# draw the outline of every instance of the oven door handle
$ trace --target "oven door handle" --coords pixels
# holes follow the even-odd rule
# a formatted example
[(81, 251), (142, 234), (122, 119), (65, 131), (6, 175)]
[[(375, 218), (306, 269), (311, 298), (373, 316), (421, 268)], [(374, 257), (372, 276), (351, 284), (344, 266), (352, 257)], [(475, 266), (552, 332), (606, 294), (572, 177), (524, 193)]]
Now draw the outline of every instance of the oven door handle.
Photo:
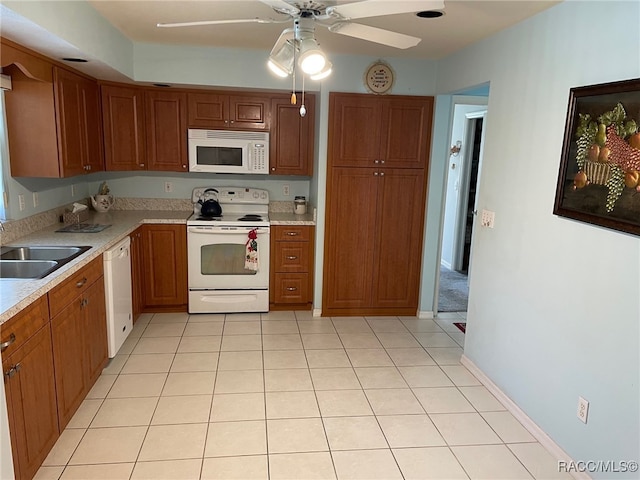
[[(220, 227), (209, 228), (205, 227), (188, 227), (188, 233), (205, 234), (232, 234), (236, 235), (238, 234), (247, 233), (254, 229), (250, 228), (240, 227), (236, 229), (223, 229)], [(257, 234), (268, 234), (270, 230), (267, 228), (263, 228), (259, 227), (255, 229)]]

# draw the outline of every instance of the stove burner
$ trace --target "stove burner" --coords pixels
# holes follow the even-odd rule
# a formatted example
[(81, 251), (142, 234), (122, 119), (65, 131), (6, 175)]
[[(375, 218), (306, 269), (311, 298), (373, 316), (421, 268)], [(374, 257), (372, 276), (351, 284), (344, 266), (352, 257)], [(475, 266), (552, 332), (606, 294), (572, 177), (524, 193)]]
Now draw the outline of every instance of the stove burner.
[(261, 215), (253, 214), (246, 214), (245, 216), (238, 218), (238, 221), (261, 221), (262, 219)]
[(222, 217), (220, 216), (214, 216), (216, 217), (210, 216), (198, 216), (196, 219), (196, 220), (201, 221), (221, 221)]

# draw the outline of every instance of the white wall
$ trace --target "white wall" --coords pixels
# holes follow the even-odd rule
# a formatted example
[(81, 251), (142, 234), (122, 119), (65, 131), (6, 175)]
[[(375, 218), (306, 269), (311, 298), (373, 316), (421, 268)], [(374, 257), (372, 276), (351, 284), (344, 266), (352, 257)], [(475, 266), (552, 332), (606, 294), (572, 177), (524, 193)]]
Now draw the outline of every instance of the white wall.
[[(474, 242), (465, 355), (490, 377), (514, 402), (575, 460), (638, 460), (640, 449), (640, 327), (640, 238), (552, 215), (568, 98), (570, 87), (640, 77), (640, 3), (634, 2), (599, 1), (583, 2), (564, 2), (523, 23), (441, 61), (438, 66), (438, 91), (449, 91), (490, 81), (491, 88), (478, 207), (496, 211), (495, 229), (478, 228)], [(578, 395), (590, 401), (589, 422), (585, 426), (576, 417)], [(611, 474), (593, 473), (594, 478), (612, 478)], [(637, 478), (637, 474), (615, 475), (616, 478)]]

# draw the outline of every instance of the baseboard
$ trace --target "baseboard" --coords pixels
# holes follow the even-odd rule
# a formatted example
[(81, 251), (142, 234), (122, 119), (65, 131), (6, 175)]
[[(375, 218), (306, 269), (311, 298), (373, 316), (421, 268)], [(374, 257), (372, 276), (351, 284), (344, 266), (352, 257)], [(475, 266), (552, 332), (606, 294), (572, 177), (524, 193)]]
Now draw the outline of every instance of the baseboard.
[[(460, 362), (470, 371), (523, 426), (547, 451), (559, 461), (566, 462), (566, 464), (575, 464), (575, 461), (558, 445), (522, 410), (488, 377), (467, 357), (463, 354)], [(591, 477), (585, 472), (572, 472), (570, 474), (577, 480), (591, 480)]]
[(441, 260), (441, 265), (443, 266), (449, 270), (453, 270), (453, 269), (450, 263), (443, 260)]
[(319, 308), (313, 308), (312, 311), (312, 316), (315, 317), (321, 317), (322, 315), (322, 310)]
[(418, 314), (418, 318), (425, 319), (433, 319), (434, 317), (434, 312), (432, 311), (419, 311)]

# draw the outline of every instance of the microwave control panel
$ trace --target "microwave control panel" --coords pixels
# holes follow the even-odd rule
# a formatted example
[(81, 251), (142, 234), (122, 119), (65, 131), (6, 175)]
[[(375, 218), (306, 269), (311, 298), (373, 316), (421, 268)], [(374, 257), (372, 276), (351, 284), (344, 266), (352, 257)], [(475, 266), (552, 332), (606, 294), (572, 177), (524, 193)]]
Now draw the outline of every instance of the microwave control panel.
[(268, 144), (256, 144), (251, 145), (252, 170), (259, 172), (266, 172), (268, 169), (267, 161), (268, 163), (268, 158), (267, 154)]

